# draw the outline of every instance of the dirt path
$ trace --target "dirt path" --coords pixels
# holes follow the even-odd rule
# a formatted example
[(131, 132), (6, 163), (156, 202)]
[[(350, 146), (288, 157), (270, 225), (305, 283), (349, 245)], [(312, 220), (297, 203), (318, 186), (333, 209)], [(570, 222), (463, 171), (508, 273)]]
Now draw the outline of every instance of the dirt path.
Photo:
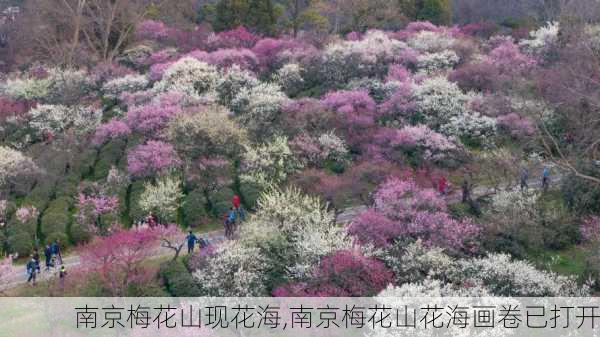
[[(6, 284), (0, 285), (0, 291), (12, 288), (26, 283), (28, 277), (24, 266), (17, 269), (14, 275), (11, 276)], [(362, 212), (368, 208), (362, 204), (361, 206), (351, 207), (344, 210), (337, 217), (337, 222), (341, 224), (348, 224), (357, 216)], [(198, 235), (201, 237), (208, 240), (210, 244), (218, 244), (226, 240), (223, 229)], [(495, 194), (495, 189), (484, 187), (476, 187), (471, 193), (474, 199), (487, 195)], [(444, 198), (450, 203), (460, 202), (462, 198), (460, 186), (456, 186), (452, 192)], [(63, 261), (68, 271), (80, 264), (80, 258), (76, 255), (64, 257)], [(38, 276), (38, 281), (44, 281), (56, 276), (58, 272), (58, 267), (45, 272), (42, 266), (42, 272)], [(530, 187), (537, 189), (541, 189), (541, 181), (530, 182)], [(158, 257), (164, 255), (172, 254), (171, 250), (161, 250), (156, 256)], [(555, 185), (558, 181), (560, 177), (554, 177), (551, 181), (550, 185)]]

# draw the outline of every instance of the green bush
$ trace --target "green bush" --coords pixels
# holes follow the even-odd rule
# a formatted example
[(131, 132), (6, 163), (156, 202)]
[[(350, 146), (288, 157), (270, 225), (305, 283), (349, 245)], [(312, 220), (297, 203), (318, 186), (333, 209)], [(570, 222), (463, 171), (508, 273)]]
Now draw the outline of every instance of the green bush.
[(232, 199), (235, 193), (232, 189), (225, 187), (209, 195), (209, 200), (211, 209), (215, 217), (220, 218), (229, 211), (232, 206)]
[(138, 180), (131, 183), (131, 190), (129, 196), (129, 215), (130, 219), (134, 222), (144, 218), (147, 214), (140, 208), (139, 203), (140, 197), (144, 190), (144, 180)]
[(55, 183), (49, 179), (44, 179), (39, 181), (31, 192), (26, 196), (21, 204), (24, 205), (30, 205), (36, 207), (39, 211), (44, 210), (47, 206), (52, 196), (55, 187)]
[(159, 275), (165, 288), (171, 296), (180, 297), (192, 297), (201, 296), (201, 292), (193, 276), (187, 269), (184, 263), (180, 260), (166, 262), (162, 264), (159, 271)]
[(28, 256), (32, 252), (34, 244), (33, 236), (29, 233), (22, 231), (17, 230), (17, 231), (9, 235), (7, 239), (7, 243), (10, 253), (17, 253), (21, 256)]
[(207, 205), (207, 201), (205, 196), (202, 190), (199, 189), (189, 192), (185, 198), (183, 209), (183, 222), (186, 227), (193, 227), (206, 223), (210, 216), (206, 209)]
[[(600, 214), (600, 186), (591, 183), (574, 175), (568, 175), (561, 180), (561, 190), (562, 196), (569, 209), (581, 215), (590, 214)], [(579, 169), (585, 174), (596, 177), (600, 177), (600, 169), (589, 167), (580, 167)]]
[(93, 172), (94, 166), (98, 152), (93, 148), (88, 148), (81, 153), (78, 157), (74, 164), (73, 171), (81, 177), (87, 177)]
[(57, 183), (56, 190), (56, 197), (59, 198), (63, 197), (72, 198), (76, 196), (78, 191), (78, 188), (80, 180), (80, 176), (75, 173), (71, 173), (63, 178)]
[(98, 156), (98, 159), (94, 167), (94, 180), (100, 180), (106, 178), (112, 166), (117, 165), (124, 153), (126, 142), (122, 140), (112, 140), (103, 147)]
[(242, 184), (240, 187), (241, 197), (243, 201), (245, 206), (250, 209), (251, 209), (255, 208), (257, 199), (260, 196), (261, 190), (260, 188), (252, 184)]
[(76, 222), (72, 222), (71, 225), (68, 230), (68, 236), (70, 240), (68, 240), (74, 244), (78, 244), (87, 242), (91, 239), (91, 235), (86, 228)]
[(62, 239), (66, 241), (67, 235), (67, 229), (72, 220), (72, 216), (69, 210), (70, 208), (70, 199), (64, 197), (53, 200), (43, 214), (41, 220), (41, 229), (47, 239), (51, 236), (54, 238)]

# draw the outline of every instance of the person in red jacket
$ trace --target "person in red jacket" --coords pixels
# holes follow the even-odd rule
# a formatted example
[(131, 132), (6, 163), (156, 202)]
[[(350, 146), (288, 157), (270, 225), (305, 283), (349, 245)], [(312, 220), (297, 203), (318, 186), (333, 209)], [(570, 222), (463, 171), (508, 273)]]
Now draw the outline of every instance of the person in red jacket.
[(447, 181), (445, 177), (443, 176), (441, 176), (438, 181), (438, 191), (441, 195), (445, 195), (447, 190)]
[(241, 204), (241, 200), (239, 196), (236, 194), (235, 194), (232, 199), (232, 203), (234, 208), (237, 209), (239, 208)]

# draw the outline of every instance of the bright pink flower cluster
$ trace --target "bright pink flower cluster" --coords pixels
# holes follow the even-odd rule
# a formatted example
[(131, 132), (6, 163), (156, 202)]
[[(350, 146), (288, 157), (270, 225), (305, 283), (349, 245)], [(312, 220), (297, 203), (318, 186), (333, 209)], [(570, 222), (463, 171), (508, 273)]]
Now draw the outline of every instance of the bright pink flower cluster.
[(177, 156), (172, 145), (161, 141), (149, 141), (145, 144), (139, 145), (129, 151), (127, 159), (128, 163), (128, 172), (134, 176), (150, 176), (165, 170), (176, 167), (181, 163)]
[(361, 244), (372, 244), (378, 247), (384, 247), (400, 237), (409, 237), (422, 240), (428, 245), (457, 250), (471, 248), (466, 246), (469, 239), (473, 239), (481, 230), (469, 220), (455, 220), (447, 212), (445, 201), (439, 197), (434, 190), (421, 188), (412, 180), (391, 178), (376, 190), (374, 207), (361, 214), (348, 228), (348, 232), (357, 238)]
[(367, 91), (361, 90), (354, 90), (350, 91), (338, 91), (327, 94), (322, 100), (322, 102), (326, 107), (335, 111), (347, 122), (348, 126), (360, 128), (373, 126), (377, 115), (376, 103), (369, 95)]
[(154, 132), (159, 130), (167, 124), (171, 118), (181, 111), (180, 102), (173, 102), (170, 96), (162, 95), (157, 102), (152, 102), (145, 105), (132, 107), (128, 112), (126, 118), (126, 122), (131, 129), (134, 130), (144, 132)]
[(357, 252), (347, 250), (343, 250), (324, 257), (314, 273), (313, 277), (308, 283), (298, 283), (286, 285), (278, 288), (273, 291), (273, 295), (277, 297), (363, 297), (374, 296), (393, 282), (394, 278), (393, 272), (388, 269), (382, 262), (374, 258), (365, 256)]
[(100, 194), (90, 196), (80, 193), (78, 197), (78, 208), (89, 208), (91, 212), (94, 216), (111, 213), (117, 211), (119, 206), (119, 201), (118, 197), (112, 196), (108, 196)]
[(517, 45), (512, 42), (508, 41), (501, 44), (490, 52), (486, 60), (486, 62), (490, 63), (499, 70), (500, 74), (515, 74), (530, 71), (536, 64), (536, 60), (522, 53)]
[(162, 40), (166, 39), (169, 35), (170, 28), (162, 21), (148, 20), (143, 20), (136, 28), (136, 35), (138, 39)]
[(124, 122), (117, 119), (113, 119), (106, 123), (99, 126), (96, 130), (92, 140), (92, 143), (97, 146), (103, 145), (107, 140), (119, 138), (126, 137), (131, 134), (131, 130), (128, 125)]
[(256, 44), (260, 37), (250, 32), (245, 28), (245, 27), (241, 26), (234, 29), (217, 33), (213, 40), (209, 41), (209, 47), (214, 50), (225, 48), (252, 48)]

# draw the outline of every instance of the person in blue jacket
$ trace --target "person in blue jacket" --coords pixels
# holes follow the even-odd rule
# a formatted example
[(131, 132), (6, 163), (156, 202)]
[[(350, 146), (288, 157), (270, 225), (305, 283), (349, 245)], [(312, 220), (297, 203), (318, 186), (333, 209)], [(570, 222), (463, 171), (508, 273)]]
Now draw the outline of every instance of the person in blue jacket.
[(197, 238), (192, 231), (193, 230), (189, 230), (189, 232), (187, 236), (186, 237), (188, 250), (188, 254), (194, 253), (193, 252), (195, 244), (198, 240)]

